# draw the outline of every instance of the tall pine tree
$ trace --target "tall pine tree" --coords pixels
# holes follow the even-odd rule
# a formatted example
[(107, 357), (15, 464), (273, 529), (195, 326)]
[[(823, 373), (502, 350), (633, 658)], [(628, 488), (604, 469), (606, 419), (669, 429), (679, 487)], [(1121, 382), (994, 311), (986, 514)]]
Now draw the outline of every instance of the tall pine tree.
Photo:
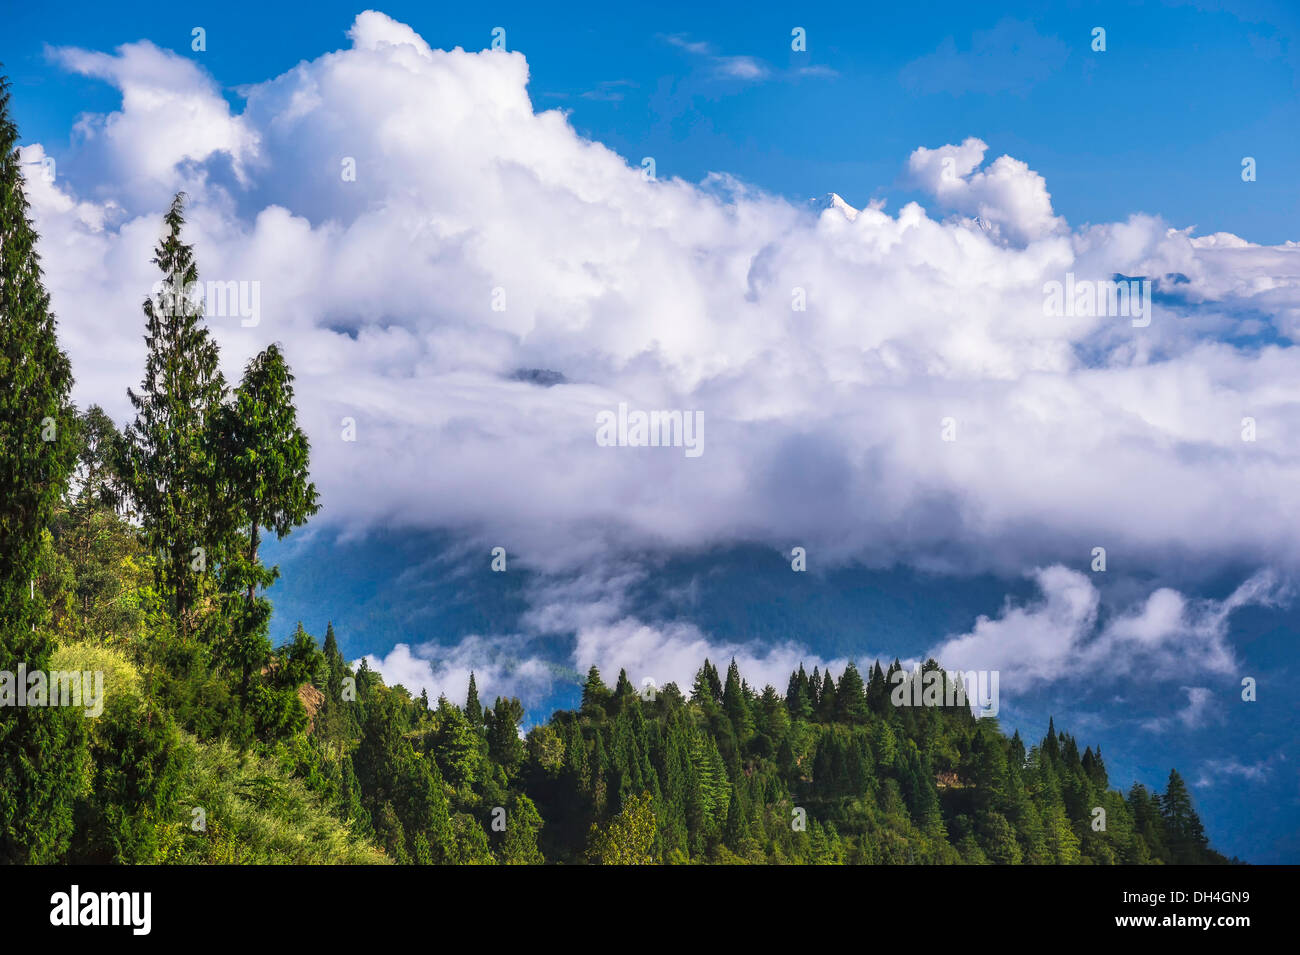
[(1160, 799), (1160, 810), (1164, 821), (1167, 845), (1175, 864), (1196, 864), (1204, 862), (1208, 843), (1202, 824), (1193, 806), (1190, 794), (1180, 774), (1175, 770), (1171, 770), (1166, 791)]
[[(53, 648), (33, 581), (42, 547), (42, 540), (75, 462), (73, 410), (69, 400), (72, 378), (69, 360), (59, 347), (54, 316), (43, 283), (22, 175), (17, 130), (9, 115), (10, 94), (8, 80), (0, 76), (0, 670), (16, 673), (21, 663), (30, 671), (46, 669)], [(69, 843), (81, 731), (75, 712), (65, 707), (15, 707), (12, 700), (0, 709), (0, 862), (56, 862)]]
[(247, 603), (252, 604), (257, 586), (266, 586), (274, 579), (275, 571), (262, 569), (257, 558), (262, 528), (273, 531), (280, 540), (319, 510), (315, 486), (308, 480), (309, 442), (298, 425), (292, 385), (293, 376), (279, 347), (273, 343), (249, 362), (231, 405), (220, 412), (223, 462), (221, 470), (231, 502), (236, 506), (247, 539), (241, 542), (239, 562), (246, 585)]
[(199, 278), (192, 247), (182, 241), (184, 195), (178, 193), (164, 219), (165, 233), (156, 248), (154, 260), (164, 275), (154, 294), (145, 301), (147, 359), (140, 392), (127, 389), (137, 417), (125, 432), (120, 465), (149, 549), (158, 556), (157, 581), (183, 637), (196, 632), (195, 609), (209, 564), (216, 559), (230, 529), (229, 517), (220, 501), (214, 421), (226, 395), (226, 385), (218, 365), (218, 348), (202, 321), (202, 306), (193, 293)]

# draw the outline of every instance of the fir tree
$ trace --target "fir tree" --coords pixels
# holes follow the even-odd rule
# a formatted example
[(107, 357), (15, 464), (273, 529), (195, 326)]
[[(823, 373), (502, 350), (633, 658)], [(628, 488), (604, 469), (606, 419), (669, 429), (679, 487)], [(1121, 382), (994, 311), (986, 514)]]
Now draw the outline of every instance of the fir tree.
[(603, 718), (609, 703), (610, 692), (603, 682), (598, 668), (594, 664), (589, 669), (583, 690), (581, 707), (584, 714), (592, 717)]
[(629, 701), (637, 698), (637, 694), (625, 670), (621, 667), (610, 702), (612, 714), (616, 714), (622, 711)]
[(888, 712), (890, 707), (889, 688), (886, 682), (885, 676), (878, 659), (872, 668), (866, 692), (868, 707), (871, 712), (881, 714)]
[(429, 738), (430, 753), (434, 758), (443, 777), (454, 788), (460, 789), (473, 784), (480, 778), (480, 737), (466, 715), (448, 701), (445, 696), (440, 696), (434, 715), (434, 729)]
[(824, 674), (818, 698), (818, 703), (816, 711), (818, 721), (830, 723), (835, 719), (837, 710), (837, 689), (829, 670)]
[(539, 864), (545, 861), (538, 847), (538, 834), (543, 825), (543, 821), (534, 804), (526, 795), (514, 795), (508, 808), (506, 827), (501, 847), (500, 862), (510, 865), (524, 865)]
[[(46, 668), (53, 647), (45, 626), (43, 602), (36, 597), (35, 581), (43, 539), (74, 464), (74, 418), (69, 399), (72, 377), (68, 358), (60, 349), (35, 247), (37, 238), (29, 219), (16, 128), (9, 114), (9, 82), (0, 76), (0, 670), (16, 674), (21, 664), (34, 671)], [(11, 705), (0, 708), (0, 862), (54, 862), (67, 849), (73, 824), (72, 811), (83, 733), (74, 713), (65, 707), (18, 708)]]
[(250, 361), (234, 394), (233, 404), (221, 410), (217, 427), (221, 436), (223, 489), (237, 507), (238, 520), (245, 529), (247, 539), (239, 549), (243, 575), (247, 581), (247, 602), (253, 603), (256, 586), (266, 586), (275, 576), (277, 571), (261, 569), (258, 559), (261, 530), (265, 527), (281, 539), (319, 510), (317, 489), (308, 479), (309, 444), (296, 419), (292, 375), (278, 346), (272, 344)]
[(1060, 746), (1057, 733), (1054, 726), (1054, 718), (1049, 716), (1049, 725), (1048, 730), (1042, 745), (1042, 750), (1043, 754), (1050, 764), (1054, 766), (1060, 759)]
[(730, 720), (738, 743), (743, 745), (753, 734), (753, 721), (748, 701), (744, 692), (737, 664), (733, 656), (728, 669), (726, 682), (722, 696), (722, 704), (724, 712)]
[(852, 724), (859, 724), (865, 722), (867, 715), (866, 691), (861, 675), (851, 660), (847, 665), (836, 690), (835, 703), (835, 718), (839, 721)]
[(481, 731), (483, 724), (483, 711), (479, 700), (475, 676), (471, 670), (469, 680), (466, 703), (464, 713), (470, 725), (477, 732)]
[(158, 584), (184, 637), (197, 630), (194, 610), (209, 563), (217, 559), (230, 531), (228, 503), (221, 501), (214, 424), (226, 395), (226, 385), (219, 368), (218, 348), (202, 321), (202, 303), (195, 298), (198, 278), (192, 247), (181, 240), (184, 197), (178, 193), (164, 219), (165, 231), (152, 259), (164, 275), (156, 293), (145, 301), (147, 358), (140, 393), (127, 389), (137, 417), (125, 432), (120, 467), (140, 521), (148, 549), (157, 556)]
[(1208, 845), (1201, 822), (1193, 806), (1190, 794), (1180, 774), (1175, 770), (1171, 770), (1166, 791), (1159, 801), (1160, 810), (1164, 823), (1166, 843), (1175, 864), (1195, 864), (1204, 862)]
[(786, 699), (786, 705), (792, 719), (805, 720), (811, 716), (812, 706), (809, 697), (809, 680), (801, 662), (798, 669), (792, 674), (787, 688)]
[(518, 699), (497, 697), (494, 706), (486, 715), (488, 748), (491, 756), (509, 774), (513, 773), (523, 761), (524, 753), (523, 743), (518, 734), (518, 729), (524, 717), (524, 709)]

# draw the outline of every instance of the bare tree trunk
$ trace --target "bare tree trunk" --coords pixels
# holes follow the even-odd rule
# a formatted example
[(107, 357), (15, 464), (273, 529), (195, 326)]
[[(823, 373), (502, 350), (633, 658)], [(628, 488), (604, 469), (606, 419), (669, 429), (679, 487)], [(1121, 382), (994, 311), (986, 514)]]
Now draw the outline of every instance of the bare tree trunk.
[(254, 517), (250, 540), (249, 559), (250, 565), (249, 569), (248, 604), (251, 606), (255, 598), (255, 580), (253, 576), (253, 571), (256, 566), (259, 537), (259, 527)]

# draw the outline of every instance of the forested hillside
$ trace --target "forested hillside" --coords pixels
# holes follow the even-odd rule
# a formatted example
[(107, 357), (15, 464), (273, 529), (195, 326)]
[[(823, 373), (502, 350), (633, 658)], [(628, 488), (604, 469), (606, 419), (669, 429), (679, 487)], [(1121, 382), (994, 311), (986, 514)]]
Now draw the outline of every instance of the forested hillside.
[(512, 697), (481, 704), (473, 680), (464, 705), (418, 697), (346, 662), (328, 624), (321, 645), (301, 626), (290, 643), (274, 649), (268, 636), (276, 569), (262, 564), (258, 546), (267, 532), (283, 538), (319, 509), (284, 349), (273, 344), (250, 361), (238, 385), (226, 383), (200, 308), (187, 292), (199, 278), (179, 195), (162, 223), (155, 258), (163, 290), (146, 299), (142, 324), (148, 353), (140, 385), (129, 392), (136, 417), (122, 432), (98, 406), (79, 412), (70, 405), (71, 375), (41, 283), (5, 87), (0, 88), (0, 671), (76, 670), (105, 673), (104, 710), (96, 717), (75, 706), (0, 706), (0, 860), (8, 862), (633, 863), (1197, 863), (1226, 861), (1210, 849), (1182, 779), (1172, 771), (1165, 793), (1112, 791), (1101, 755), (1054, 728), (1031, 746), (962, 706), (897, 707), (888, 692), (898, 667), (791, 674), (787, 688), (751, 687), (732, 662), (725, 675), (705, 660), (688, 692), (674, 685), (640, 694), (622, 672), (610, 688), (592, 667), (579, 712), (559, 712), (521, 737), (525, 709)]

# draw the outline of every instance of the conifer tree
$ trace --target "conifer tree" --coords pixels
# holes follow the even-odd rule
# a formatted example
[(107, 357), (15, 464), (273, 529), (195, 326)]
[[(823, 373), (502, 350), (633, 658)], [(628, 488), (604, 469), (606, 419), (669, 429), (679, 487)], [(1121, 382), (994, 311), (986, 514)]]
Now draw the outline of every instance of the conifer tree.
[(748, 819), (748, 802), (744, 780), (741, 776), (733, 788), (733, 796), (729, 803), (724, 830), (724, 836), (727, 846), (737, 852), (743, 852), (750, 837)]
[(331, 622), (329, 620), (322, 650), (325, 656), (327, 677), (326, 681), (327, 689), (327, 697), (340, 701), (342, 693), (342, 680), (344, 676), (345, 661), (339, 649), (336, 635)]
[(820, 691), (818, 695), (818, 703), (816, 713), (819, 722), (830, 722), (834, 720), (837, 712), (837, 689), (829, 669), (823, 677)]
[(1047, 807), (1043, 817), (1047, 847), (1052, 856), (1052, 861), (1060, 865), (1070, 865), (1078, 863), (1080, 859), (1079, 840), (1071, 827), (1063, 805), (1058, 801)]
[(703, 665), (703, 685), (708, 698), (714, 705), (721, 705), (723, 697), (723, 687), (716, 667), (706, 658)]
[(9, 82), (0, 76), (0, 383), (0, 553), (0, 620), (6, 628), (4, 648), (18, 660), (38, 649), (40, 637), (27, 636), (40, 614), (29, 593), (42, 533), (49, 525), (55, 506), (64, 492), (75, 459), (74, 414), (69, 398), (72, 381), (70, 363), (58, 344), (55, 321), (43, 283), (36, 247), (37, 236), (28, 217), (16, 128), (9, 115)]
[(146, 365), (140, 391), (127, 390), (137, 416), (124, 435), (120, 466), (149, 550), (157, 556), (157, 581), (183, 637), (196, 632), (194, 610), (208, 566), (217, 560), (231, 525), (220, 495), (215, 423), (227, 391), (219, 366), (218, 348), (202, 321), (202, 302), (195, 296), (199, 276), (191, 246), (181, 240), (184, 217), (184, 195), (178, 193), (164, 218), (165, 232), (152, 259), (164, 276), (143, 306), (146, 319)]
[[(73, 468), (75, 455), (73, 410), (69, 400), (72, 378), (69, 360), (59, 347), (54, 316), (43, 283), (22, 175), (17, 130), (9, 114), (9, 82), (0, 76), (0, 669), (15, 674), (21, 664), (32, 671), (46, 668), (52, 648), (34, 582), (44, 535)], [(69, 843), (82, 731), (71, 709), (54, 707), (18, 708), (11, 704), (0, 708), (0, 862), (56, 862)]]
[(881, 714), (888, 712), (890, 707), (889, 690), (884, 673), (877, 659), (872, 669), (866, 693), (869, 710), (874, 713)]
[(460, 789), (476, 782), (480, 775), (480, 737), (465, 715), (448, 701), (445, 696), (440, 696), (434, 717), (434, 730), (429, 739), (430, 750), (444, 779), (455, 788)]
[(525, 795), (520, 794), (512, 797), (508, 810), (506, 828), (502, 841), (500, 862), (509, 865), (528, 865), (539, 864), (545, 861), (537, 845), (538, 832), (543, 827), (543, 821), (532, 800)]
[(737, 664), (733, 656), (728, 669), (727, 677), (722, 696), (723, 709), (731, 723), (738, 743), (743, 745), (753, 733), (754, 726), (749, 704), (743, 689)]
[(787, 688), (786, 701), (787, 708), (792, 719), (805, 720), (811, 716), (812, 708), (808, 693), (808, 677), (801, 662), (798, 669), (792, 674)]
[(587, 763), (587, 750), (579, 722), (577, 719), (568, 721), (565, 739), (564, 768), (570, 782), (576, 787), (581, 787)]
[(506, 770), (507, 774), (512, 774), (523, 761), (524, 753), (523, 743), (518, 734), (518, 729), (524, 717), (524, 709), (518, 699), (497, 697), (494, 706), (486, 715), (488, 748), (492, 758)]
[(252, 604), (257, 586), (267, 586), (276, 574), (260, 567), (258, 559), (261, 530), (265, 527), (281, 539), (319, 510), (317, 488), (308, 480), (309, 444), (298, 424), (292, 384), (294, 378), (278, 345), (271, 344), (248, 363), (231, 405), (220, 410), (218, 428), (221, 438), (221, 477), (247, 538), (239, 549), (241, 572), (246, 581), (248, 603)]
[(481, 732), (483, 724), (483, 711), (479, 700), (475, 676), (472, 670), (469, 679), (466, 703), (464, 713), (469, 723), (477, 732)]
[(318, 687), (326, 683), (327, 673), (325, 654), (317, 647), (314, 637), (307, 632), (299, 620), (292, 641), (277, 651), (274, 666), (277, 683), (295, 690), (301, 685), (308, 684)]
[(1099, 747), (1095, 751), (1089, 746), (1085, 751), (1082, 763), (1084, 770), (1093, 786), (1102, 791), (1108, 789), (1108, 777)]
[(1023, 768), (1026, 753), (1024, 745), (1017, 728), (1014, 732), (1009, 745), (1008, 754), (1008, 763), (1018, 769)]
[(604, 717), (609, 702), (610, 692), (603, 682), (598, 668), (593, 664), (589, 669), (584, 686), (581, 705), (584, 715), (596, 717)]
[(1049, 725), (1048, 730), (1043, 742), (1042, 749), (1043, 754), (1050, 764), (1055, 766), (1060, 758), (1060, 746), (1057, 733), (1054, 726), (1054, 718), (1049, 716)]
[(350, 670), (339, 648), (337, 638), (331, 622), (329, 621), (322, 649), (324, 660), (324, 697), (315, 724), (315, 733), (326, 741), (337, 742), (352, 737), (359, 728), (359, 715), (353, 705), (343, 700), (343, 680), (350, 674)]
[(774, 687), (767, 685), (755, 708), (755, 729), (766, 738), (771, 748), (775, 750), (788, 735), (790, 726), (790, 716), (786, 706)]
[(1166, 791), (1160, 799), (1160, 809), (1164, 824), (1167, 846), (1175, 864), (1196, 864), (1204, 861), (1208, 843), (1200, 820), (1193, 806), (1190, 794), (1180, 774), (1175, 770), (1171, 770)]
[(696, 736), (692, 744), (691, 759), (699, 784), (701, 806), (707, 834), (720, 836), (732, 796), (732, 787), (716, 742), (711, 735), (702, 733)]
[(612, 704), (611, 708), (613, 715), (621, 712), (625, 706), (629, 705), (629, 701), (637, 698), (637, 694), (624, 668), (620, 668), (619, 673), (610, 703)]
[(864, 683), (853, 661), (847, 664), (836, 692), (835, 706), (836, 710), (835, 718), (839, 721), (851, 724), (859, 724), (865, 722), (867, 715), (867, 703)]

